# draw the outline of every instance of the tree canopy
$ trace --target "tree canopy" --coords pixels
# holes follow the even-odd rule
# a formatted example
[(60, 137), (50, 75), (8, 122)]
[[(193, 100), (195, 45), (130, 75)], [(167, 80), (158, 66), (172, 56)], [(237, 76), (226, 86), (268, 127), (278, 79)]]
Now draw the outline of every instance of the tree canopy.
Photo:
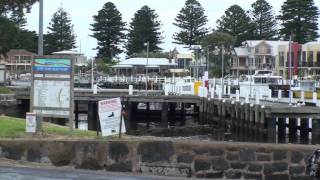
[(278, 17), (281, 22), (282, 27), (280, 30), (281, 35), (286, 39), (289, 39), (290, 35), (293, 34), (293, 40), (300, 43), (304, 43), (316, 40), (319, 36), (318, 32), (319, 28), (318, 25), (319, 11), (317, 5), (316, 7), (313, 0), (286, 0), (281, 8), (281, 15)]
[(253, 21), (256, 27), (255, 34), (256, 39), (258, 39), (263, 40), (261, 39), (269, 40), (276, 39), (278, 34), (277, 25), (277, 21), (274, 15), (273, 9), (271, 5), (265, 0), (258, 0), (251, 5), (252, 9), (252, 13), (251, 13)]
[(208, 21), (207, 18), (204, 13), (205, 10), (197, 0), (188, 0), (185, 2), (185, 6), (181, 9), (179, 13), (175, 19), (174, 25), (178, 27), (180, 31), (175, 33), (173, 36), (174, 42), (175, 43), (189, 46), (193, 45), (197, 45), (200, 44), (202, 38), (208, 33), (208, 30), (205, 26)]
[(233, 5), (226, 10), (224, 15), (217, 21), (218, 27), (218, 31), (223, 32), (225, 32), (235, 37), (236, 37), (236, 45), (240, 45), (243, 41), (254, 38), (254, 32), (255, 28), (254, 24), (251, 20), (247, 13), (238, 5)]
[(50, 54), (53, 52), (72, 49), (76, 47), (76, 36), (73, 31), (73, 26), (71, 22), (71, 18), (70, 18), (68, 13), (61, 7), (60, 7), (57, 12), (54, 13), (50, 22), (49, 25), (47, 34), (44, 36), (44, 40), (45, 54)]
[(152, 52), (160, 51), (161, 49), (159, 46), (162, 42), (163, 37), (161, 36), (162, 32), (160, 30), (161, 26), (161, 22), (157, 19), (159, 17), (158, 16), (154, 10), (147, 6), (143, 6), (142, 8), (135, 13), (131, 23), (130, 22), (130, 26), (128, 36), (128, 40), (126, 48), (127, 50), (127, 55), (130, 56), (136, 53), (139, 53), (146, 50), (145, 43), (149, 41), (149, 51)]
[(122, 20), (122, 16), (116, 7), (112, 2), (107, 2), (103, 7), (98, 13), (98, 15), (93, 16), (94, 20), (94, 24), (91, 24), (93, 33), (92, 37), (96, 38), (98, 42), (98, 46), (96, 48), (98, 51), (97, 58), (105, 58), (105, 60), (109, 61), (115, 56), (119, 54), (123, 51), (120, 46), (124, 42), (125, 36), (124, 32), (126, 24)]

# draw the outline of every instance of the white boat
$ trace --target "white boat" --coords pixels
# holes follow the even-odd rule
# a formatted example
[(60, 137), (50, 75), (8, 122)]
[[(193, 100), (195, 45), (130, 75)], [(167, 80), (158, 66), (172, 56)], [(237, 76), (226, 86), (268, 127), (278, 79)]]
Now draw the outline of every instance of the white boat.
[(277, 76), (273, 75), (273, 72), (268, 70), (255, 71), (257, 72), (253, 75), (247, 75), (242, 77), (239, 81), (240, 95), (241, 97), (245, 97), (247, 96), (253, 98), (257, 95), (261, 97), (267, 97), (271, 95), (271, 92), (270, 85), (279, 85), (283, 83), (283, 79), (282, 76)]

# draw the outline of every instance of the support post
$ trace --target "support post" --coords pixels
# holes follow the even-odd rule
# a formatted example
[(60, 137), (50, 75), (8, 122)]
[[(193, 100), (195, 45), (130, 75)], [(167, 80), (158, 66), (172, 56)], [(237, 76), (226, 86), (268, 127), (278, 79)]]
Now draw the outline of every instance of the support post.
[(297, 119), (295, 118), (289, 118), (289, 142), (292, 143), (296, 143), (297, 141)]
[(277, 131), (278, 137), (278, 143), (285, 143), (286, 141), (286, 119), (284, 118), (278, 118), (278, 133)]
[(309, 144), (309, 119), (307, 118), (302, 118), (300, 121), (300, 142), (303, 144)]
[(312, 144), (320, 144), (320, 119), (312, 119)]
[(163, 102), (162, 105), (161, 120), (161, 127), (164, 128), (168, 128), (168, 102)]

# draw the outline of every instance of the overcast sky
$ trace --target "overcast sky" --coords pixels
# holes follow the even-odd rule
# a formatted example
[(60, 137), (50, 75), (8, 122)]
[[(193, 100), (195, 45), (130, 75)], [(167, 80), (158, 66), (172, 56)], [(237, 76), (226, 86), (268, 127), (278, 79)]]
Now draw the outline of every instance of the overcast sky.
[[(92, 33), (90, 30), (93, 20), (92, 16), (97, 14), (97, 13), (107, 1), (103, 0), (44, 0), (44, 23), (45, 27), (44, 32), (47, 32), (47, 27), (51, 18), (53, 13), (57, 11), (61, 5), (71, 16), (74, 26), (74, 30), (77, 36), (77, 50), (80, 50), (80, 41), (81, 43), (81, 51), (89, 57), (93, 57), (96, 55), (96, 51), (92, 49), (96, 47), (96, 40), (88, 35)], [(114, 3), (121, 13), (124, 21), (128, 24), (131, 20), (135, 12), (140, 9), (143, 5), (147, 5), (153, 9), (155, 9), (157, 14), (159, 15), (159, 19), (162, 23), (162, 27), (164, 42), (161, 46), (165, 51), (168, 51), (176, 47), (177, 47), (179, 51), (183, 51), (182, 47), (172, 43), (172, 36), (178, 29), (173, 25), (174, 19), (183, 6), (184, 6), (185, 0), (110, 0)], [(211, 29), (216, 27), (216, 22), (224, 13), (226, 9), (232, 5), (236, 4), (240, 5), (243, 9), (248, 10), (250, 9), (251, 5), (256, 0), (198, 0), (204, 8), (209, 21), (207, 26)], [(28, 29), (38, 31), (38, 4), (35, 4), (32, 9), (32, 13), (27, 15), (28, 19)], [(278, 14), (282, 4), (286, 0), (267, 0), (274, 8), (275, 13)], [(320, 0), (314, 0), (316, 5), (320, 7)]]

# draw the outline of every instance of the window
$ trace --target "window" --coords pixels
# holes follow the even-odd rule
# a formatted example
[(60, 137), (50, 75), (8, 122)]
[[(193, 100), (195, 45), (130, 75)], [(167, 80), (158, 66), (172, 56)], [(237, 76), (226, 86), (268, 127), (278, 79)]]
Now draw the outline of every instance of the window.
[(284, 52), (279, 52), (279, 65), (280, 67), (284, 67), (285, 62), (284, 61)]
[(312, 62), (313, 60), (313, 51), (310, 51), (308, 54), (308, 62)]
[(320, 51), (319, 52), (318, 50), (316, 59), (317, 65), (318, 66), (320, 66)]

